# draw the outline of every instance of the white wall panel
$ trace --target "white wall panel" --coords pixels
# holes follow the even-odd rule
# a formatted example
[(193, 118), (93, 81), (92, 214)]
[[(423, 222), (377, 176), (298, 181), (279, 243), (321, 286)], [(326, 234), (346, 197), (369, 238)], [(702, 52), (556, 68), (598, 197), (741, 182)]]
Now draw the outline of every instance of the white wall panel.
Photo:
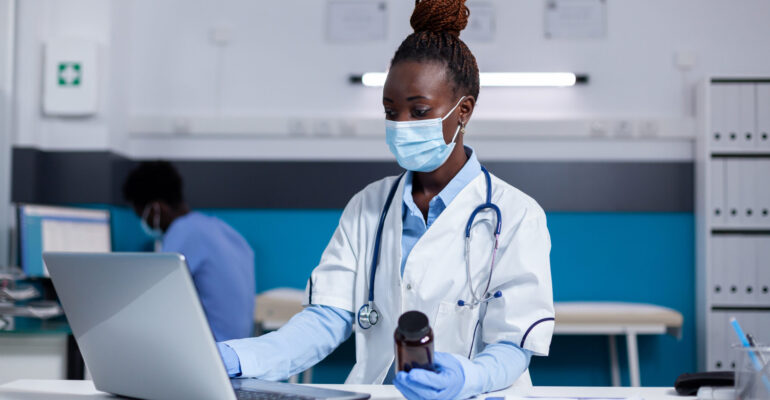
[[(157, 118), (174, 121), (194, 118), (218, 121), (277, 119), (290, 120), (368, 120), (382, 118), (380, 89), (349, 85), (348, 74), (384, 70), (401, 40), (410, 32), (408, 20), (414, 3), (388, 0), (388, 32), (385, 41), (359, 44), (327, 44), (325, 37), (325, 1), (287, 0), (276, 2), (257, 2), (249, 0), (132, 0), (25, 0), (20, 7), (19, 33), (17, 119), (15, 144), (53, 149), (152, 149), (155, 144), (146, 138), (128, 135), (135, 119)], [(632, 139), (619, 139), (632, 154), (642, 152), (649, 158), (659, 152), (659, 147), (650, 152), (645, 142), (661, 137), (692, 138), (691, 123), (673, 132), (655, 126), (666, 121), (693, 121), (692, 85), (707, 74), (770, 75), (770, 53), (759, 51), (770, 31), (763, 18), (770, 13), (770, 4), (763, 0), (743, 0), (740, 8), (720, 0), (632, 0), (608, 3), (608, 36), (598, 40), (551, 40), (544, 38), (542, 20), (545, 1), (490, 0), (496, 9), (496, 39), (486, 43), (468, 42), (483, 71), (572, 71), (591, 75), (589, 85), (570, 88), (482, 88), (474, 120), (585, 121), (598, 129), (579, 132), (590, 143), (593, 138), (612, 139), (625, 121), (632, 121)], [(53, 120), (39, 115), (40, 46), (47, 36), (83, 35), (103, 43), (102, 113), (95, 118)], [(177, 139), (192, 157), (205, 152), (212, 141), (227, 154), (240, 154), (239, 140), (226, 135), (190, 143), (185, 135), (162, 138), (158, 146)], [(682, 53), (695, 55), (696, 62), (689, 71), (681, 71), (673, 61)], [(229, 32), (230, 42), (220, 46), (211, 40), (212, 29)], [(366, 153), (365, 143), (350, 141), (343, 153)], [(296, 137), (309, 145), (325, 137)], [(296, 158), (314, 158), (313, 152), (298, 152)], [(274, 139), (259, 141), (261, 147), (274, 145)]]
[[(343, 45), (326, 43), (324, 32), (325, 1), (288, 0), (270, 5), (260, 2), (233, 0), (221, 2), (176, 0), (163, 1), (138, 0), (129, 16), (136, 28), (131, 46), (131, 109), (137, 113), (271, 114), (286, 115), (347, 115), (380, 116), (381, 90), (347, 85), (347, 74), (384, 70), (401, 40), (411, 31), (408, 22), (413, 2), (389, 1), (388, 37), (384, 42)], [(763, 1), (747, 1), (739, 8), (720, 1), (627, 1), (608, 5), (609, 36), (605, 39), (577, 41), (545, 39), (542, 28), (543, 1), (493, 1), (498, 19), (496, 39), (489, 43), (468, 43), (483, 71), (573, 71), (591, 74), (589, 86), (575, 89), (515, 89), (483, 88), (476, 117), (570, 118), (599, 115), (679, 116), (689, 112), (682, 84), (692, 84), (703, 72), (728, 71), (737, 73), (770, 71), (770, 55), (747, 49), (760, 44), (757, 38), (770, 33), (761, 16), (770, 13), (770, 5)], [(682, 50), (698, 54), (697, 66), (684, 80), (674, 63), (674, 55)], [(223, 26), (231, 32), (232, 42), (222, 48), (209, 39), (210, 31)]]
[[(113, 2), (98, 0), (26, 0), (18, 2), (16, 40), (16, 51), (15, 108), (16, 121), (15, 130), (15, 145), (60, 149), (77, 149), (100, 150), (109, 149), (110, 134), (121, 135), (120, 131), (111, 132), (108, 123), (110, 115), (106, 110), (115, 93), (112, 87), (122, 85), (125, 81), (112, 81), (108, 69), (110, 62), (104, 51), (109, 48), (112, 19), (110, 12)], [(100, 113), (91, 118), (56, 118), (44, 117), (41, 112), (43, 45), (47, 39), (56, 37), (68, 37), (89, 39), (100, 43), (100, 70), (105, 72), (100, 75), (98, 98)]]

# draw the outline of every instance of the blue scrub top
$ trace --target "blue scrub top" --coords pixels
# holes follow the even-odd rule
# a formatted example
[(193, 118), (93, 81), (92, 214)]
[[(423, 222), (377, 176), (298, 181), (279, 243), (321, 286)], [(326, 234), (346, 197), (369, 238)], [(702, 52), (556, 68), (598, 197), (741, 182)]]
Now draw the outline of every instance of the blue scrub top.
[(253, 250), (242, 236), (220, 219), (195, 212), (191, 212), (172, 221), (163, 238), (162, 251), (180, 253), (185, 256), (188, 266), (213, 335), (217, 341), (222, 341), (247, 337), (252, 334), (255, 293), (255, 274)]

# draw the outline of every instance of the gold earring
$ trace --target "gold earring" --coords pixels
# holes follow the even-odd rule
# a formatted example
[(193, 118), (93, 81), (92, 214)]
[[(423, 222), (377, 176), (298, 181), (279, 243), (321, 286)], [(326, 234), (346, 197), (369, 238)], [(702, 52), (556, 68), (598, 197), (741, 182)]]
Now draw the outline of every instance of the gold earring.
[(464, 135), (466, 133), (465, 126), (466, 125), (461, 125), (461, 127), (460, 132)]

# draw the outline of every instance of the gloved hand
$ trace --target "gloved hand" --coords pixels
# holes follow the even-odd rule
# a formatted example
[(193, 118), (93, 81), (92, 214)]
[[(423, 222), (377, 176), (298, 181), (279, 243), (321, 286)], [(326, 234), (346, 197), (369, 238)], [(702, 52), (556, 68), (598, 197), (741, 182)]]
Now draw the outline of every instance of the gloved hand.
[(229, 346), (222, 342), (216, 342), (222, 360), (228, 374), (230, 378), (242, 375), (241, 372), (240, 360), (236, 352)]
[(434, 355), (434, 366), (437, 372), (416, 368), (411, 370), (407, 373), (402, 371), (398, 373), (394, 381), (395, 387), (409, 400), (413, 400), (428, 399), (432, 400), (445, 399), (453, 399), (457, 398), (463, 388), (465, 381), (465, 374), (462, 363), (454, 356), (448, 353), (436, 352)]

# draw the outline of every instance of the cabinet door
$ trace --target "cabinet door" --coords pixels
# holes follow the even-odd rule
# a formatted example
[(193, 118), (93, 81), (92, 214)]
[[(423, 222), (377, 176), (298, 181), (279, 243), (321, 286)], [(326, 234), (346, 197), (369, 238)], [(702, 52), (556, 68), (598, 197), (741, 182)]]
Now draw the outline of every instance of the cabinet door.
[(741, 110), (741, 86), (737, 84), (725, 84), (724, 91), (725, 100), (724, 101), (724, 112), (726, 136), (725, 139), (727, 147), (734, 148), (738, 148), (740, 144), (740, 133), (742, 129), (740, 120)]
[(727, 105), (730, 99), (730, 91), (728, 86), (724, 84), (712, 84), (710, 90), (710, 113), (711, 127), (710, 138), (712, 149), (719, 149), (729, 147), (728, 135), (729, 129), (729, 125), (727, 116), (728, 112)]
[(707, 344), (706, 348), (707, 358), (707, 370), (716, 370), (714, 371), (726, 370), (728, 366), (727, 356), (728, 352), (726, 351), (727, 343), (725, 336), (725, 325), (727, 320), (725, 312), (719, 311), (712, 311), (709, 316), (707, 330)]
[(733, 158), (729, 158), (725, 160), (725, 202), (726, 206), (725, 225), (731, 227), (738, 227), (742, 225), (744, 212), (743, 195), (744, 188), (743, 175), (743, 169), (742, 160)]
[[(758, 301), (761, 306), (770, 307), (770, 235), (761, 235), (756, 237), (756, 244), (755, 248), (756, 254), (757, 276), (757, 281)], [(763, 339), (770, 344), (770, 329), (766, 329), (764, 330), (766, 337)]]
[(727, 304), (728, 283), (725, 278), (729, 272), (726, 260), (726, 236), (722, 235), (716, 235), (711, 237), (710, 244), (711, 248), (710, 250), (711, 256), (709, 261), (710, 269), (710, 285), (708, 292), (711, 299), (711, 304), (720, 305)]
[(740, 235), (738, 239), (737, 245), (739, 262), (738, 269), (731, 272), (739, 276), (738, 287), (738, 304), (750, 306), (756, 305), (756, 281), (757, 277), (756, 262), (756, 251), (755, 247), (756, 243), (755, 237), (751, 235)]
[(712, 340), (708, 341), (708, 353), (712, 356), (708, 367), (718, 371), (726, 371), (730, 369), (731, 358), (730, 355), (730, 339), (727, 335), (728, 331), (730, 316), (729, 312), (725, 311), (713, 311), (711, 315), (709, 331)]
[(759, 160), (752, 158), (727, 158), (725, 162), (725, 197), (726, 211), (725, 222), (726, 226), (743, 228), (760, 226), (762, 222), (762, 210), (760, 197), (768, 183), (763, 181), (761, 168), (762, 164)]
[(739, 212), (740, 216), (739, 221), (740, 225), (744, 227), (757, 227), (759, 219), (757, 210), (758, 200), (758, 193), (759, 189), (757, 186), (758, 178), (758, 164), (756, 159), (749, 158), (737, 160), (739, 164), (740, 177), (741, 181), (740, 185)]
[(727, 235), (722, 239), (724, 240), (725, 260), (725, 267), (723, 271), (726, 293), (725, 304), (730, 305), (737, 305), (742, 303), (743, 297), (741, 288), (743, 278), (741, 274), (741, 269), (744, 262), (741, 252), (741, 241), (744, 237), (740, 235)]
[(756, 200), (756, 225), (765, 229), (770, 229), (770, 159), (756, 159), (755, 163), (756, 167), (755, 174)]
[(737, 85), (738, 97), (738, 114), (736, 124), (736, 129), (739, 135), (737, 146), (741, 149), (752, 150), (756, 148), (756, 142), (757, 118), (756, 114), (757, 110), (756, 84), (751, 84), (746, 83)]
[(726, 218), (725, 201), (725, 159), (713, 159), (710, 163), (711, 172), (709, 181), (710, 189), (710, 197), (711, 201), (710, 214), (712, 220), (712, 224), (717, 227), (724, 226)]
[(757, 119), (758, 123), (757, 136), (757, 142), (759, 147), (766, 150), (770, 150), (770, 83), (757, 84)]

